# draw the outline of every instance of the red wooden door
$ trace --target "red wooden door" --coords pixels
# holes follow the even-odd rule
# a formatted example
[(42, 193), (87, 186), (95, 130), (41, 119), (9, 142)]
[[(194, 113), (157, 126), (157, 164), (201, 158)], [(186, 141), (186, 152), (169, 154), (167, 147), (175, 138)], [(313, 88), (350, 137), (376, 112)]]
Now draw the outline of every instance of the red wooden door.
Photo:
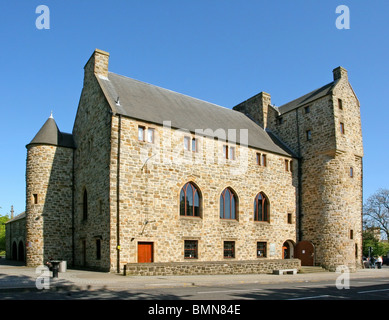
[(301, 265), (304, 266), (314, 266), (314, 255), (315, 257), (314, 247), (312, 243), (308, 241), (301, 241), (296, 245), (295, 254), (295, 258), (297, 258), (301, 260)]
[(153, 262), (153, 243), (151, 242), (139, 242), (138, 245), (138, 262), (141, 263), (149, 263)]

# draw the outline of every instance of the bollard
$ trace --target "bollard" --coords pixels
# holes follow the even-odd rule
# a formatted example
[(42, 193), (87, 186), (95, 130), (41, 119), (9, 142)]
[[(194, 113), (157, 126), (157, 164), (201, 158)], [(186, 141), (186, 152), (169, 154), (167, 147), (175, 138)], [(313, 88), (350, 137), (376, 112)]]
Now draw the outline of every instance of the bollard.
[(51, 261), (52, 266), (53, 278), (58, 278), (59, 265), (60, 261)]

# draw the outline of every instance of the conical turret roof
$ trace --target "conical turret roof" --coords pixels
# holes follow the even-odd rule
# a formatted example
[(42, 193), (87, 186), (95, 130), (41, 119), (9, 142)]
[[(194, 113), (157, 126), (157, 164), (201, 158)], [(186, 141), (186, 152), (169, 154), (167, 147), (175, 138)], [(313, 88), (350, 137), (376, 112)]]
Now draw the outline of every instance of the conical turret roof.
[(60, 131), (54, 119), (51, 115), (44, 124), (32, 140), (28, 145), (36, 144), (45, 145), (50, 145), (66, 147), (72, 148), (76, 147), (74, 145), (73, 136), (70, 134), (60, 132)]

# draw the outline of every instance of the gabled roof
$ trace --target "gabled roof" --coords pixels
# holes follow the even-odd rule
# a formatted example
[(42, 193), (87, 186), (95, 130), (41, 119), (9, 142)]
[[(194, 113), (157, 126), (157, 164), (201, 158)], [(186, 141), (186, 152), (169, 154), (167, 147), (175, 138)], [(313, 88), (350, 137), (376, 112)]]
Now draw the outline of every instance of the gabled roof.
[[(232, 139), (232, 136), (227, 136), (228, 141), (239, 144), (240, 140), (240, 129), (248, 129), (248, 145), (255, 148), (272, 152), (288, 156), (292, 156), (290, 152), (280, 144), (275, 143), (266, 131), (242, 113), (234, 110), (223, 107), (185, 95), (110, 72), (107, 77), (97, 76), (98, 81), (114, 113), (119, 114), (135, 119), (160, 125), (163, 125), (164, 121), (170, 121), (172, 128), (186, 130), (195, 133), (199, 130), (203, 130), (210, 129), (211, 133), (218, 133), (217, 129), (223, 129), (226, 135), (228, 135), (228, 129), (236, 129), (236, 139)], [(216, 135), (220, 140), (224, 136)], [(247, 141), (242, 140), (242, 143)]]
[(279, 112), (282, 114), (290, 111), (309, 103), (315, 100), (323, 97), (332, 93), (332, 91), (339, 80), (336, 80), (326, 85), (300, 97), (279, 107), (278, 108)]
[(7, 221), (5, 224), (11, 223), (18, 220), (25, 218), (26, 216), (25, 212), (23, 212), (17, 215), (13, 218)]
[(27, 146), (34, 144), (47, 145), (59, 146), (63, 147), (74, 148), (73, 136), (70, 134), (60, 132), (56, 123), (51, 115), (38, 132), (33, 139)]

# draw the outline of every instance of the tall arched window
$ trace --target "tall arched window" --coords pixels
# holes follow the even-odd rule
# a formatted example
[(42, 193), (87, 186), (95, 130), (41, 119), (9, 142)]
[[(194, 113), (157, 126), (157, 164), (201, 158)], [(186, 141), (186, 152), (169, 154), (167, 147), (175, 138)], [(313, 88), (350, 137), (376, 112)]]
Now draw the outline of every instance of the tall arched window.
[(201, 194), (199, 190), (193, 183), (189, 182), (185, 184), (181, 190), (180, 195), (180, 215), (183, 216), (187, 216), (200, 217)]
[(269, 221), (269, 203), (266, 196), (262, 193), (260, 193), (255, 197), (254, 204), (254, 221)]
[(87, 191), (85, 188), (83, 195), (83, 220), (87, 220), (88, 212), (88, 202)]
[(235, 193), (230, 188), (226, 188), (221, 194), (220, 199), (220, 218), (223, 219), (236, 219), (237, 205), (237, 198)]

